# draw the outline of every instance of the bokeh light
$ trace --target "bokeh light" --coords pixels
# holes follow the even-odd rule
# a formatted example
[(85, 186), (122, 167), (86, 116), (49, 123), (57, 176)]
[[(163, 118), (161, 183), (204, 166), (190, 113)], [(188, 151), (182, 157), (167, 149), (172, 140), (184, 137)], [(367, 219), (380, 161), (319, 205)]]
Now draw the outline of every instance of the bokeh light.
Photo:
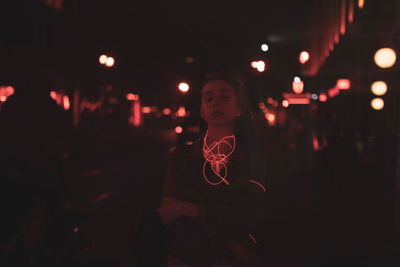
[(301, 64), (304, 64), (309, 60), (310, 56), (308, 52), (306, 51), (302, 51), (299, 56), (299, 60)]
[(107, 67), (113, 67), (115, 63), (115, 61), (113, 57), (108, 57), (105, 64)]
[(99, 58), (99, 63), (102, 64), (106, 64), (107, 58), (107, 56), (105, 55), (101, 55)]
[(184, 82), (180, 82), (182, 83), (179, 83), (178, 88), (181, 92), (185, 93), (188, 92), (190, 87), (188, 83)]
[(267, 44), (262, 44), (261, 46), (261, 50), (265, 52), (268, 51), (269, 48)]
[(183, 132), (183, 128), (181, 126), (177, 126), (176, 128), (175, 126), (175, 131), (177, 134), (181, 134)]
[(374, 60), (377, 66), (381, 68), (389, 68), (393, 66), (395, 64), (396, 60), (396, 54), (394, 50), (390, 48), (382, 48), (377, 51), (374, 56)]
[(371, 103), (371, 107), (375, 110), (382, 110), (384, 107), (384, 102), (382, 98), (375, 98), (373, 99), (372, 99)]
[(286, 108), (289, 106), (289, 101), (285, 99), (285, 100), (282, 101), (282, 106)]
[(319, 98), (320, 102), (326, 102), (328, 98), (326, 94), (320, 94)]
[(387, 84), (383, 81), (376, 81), (372, 83), (371, 88), (372, 93), (378, 96), (382, 96), (382, 95), (386, 94), (387, 90)]

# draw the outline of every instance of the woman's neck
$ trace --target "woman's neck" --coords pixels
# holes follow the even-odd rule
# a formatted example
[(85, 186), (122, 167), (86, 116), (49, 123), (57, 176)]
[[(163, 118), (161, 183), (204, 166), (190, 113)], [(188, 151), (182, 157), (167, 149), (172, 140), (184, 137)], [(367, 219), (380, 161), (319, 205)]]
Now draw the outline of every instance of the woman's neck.
[(209, 127), (207, 131), (207, 137), (206, 139), (207, 145), (210, 145), (216, 141), (220, 141), (222, 138), (233, 135), (233, 127), (219, 127), (217, 128)]

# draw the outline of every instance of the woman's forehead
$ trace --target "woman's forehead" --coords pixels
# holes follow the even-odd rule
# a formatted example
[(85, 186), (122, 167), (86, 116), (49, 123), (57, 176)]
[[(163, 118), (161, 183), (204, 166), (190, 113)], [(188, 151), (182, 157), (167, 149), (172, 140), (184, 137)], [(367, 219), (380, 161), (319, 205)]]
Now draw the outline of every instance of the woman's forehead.
[(222, 80), (213, 80), (205, 84), (202, 91), (203, 91), (203, 94), (209, 92), (221, 91), (226, 92), (234, 92), (234, 90), (232, 86), (229, 82)]

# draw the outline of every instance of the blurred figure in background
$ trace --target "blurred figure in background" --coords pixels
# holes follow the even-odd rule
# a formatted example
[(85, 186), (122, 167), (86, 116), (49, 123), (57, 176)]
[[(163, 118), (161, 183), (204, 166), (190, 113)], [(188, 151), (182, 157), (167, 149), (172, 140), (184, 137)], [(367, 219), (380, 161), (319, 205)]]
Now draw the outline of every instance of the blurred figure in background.
[(1, 172), (0, 187), (1, 205), (3, 226), (1, 230), (1, 261), (6, 266), (45, 266), (49, 265), (60, 242), (57, 232), (63, 214), (64, 200), (64, 188), (62, 170), (63, 159), (67, 152), (68, 143), (67, 139), (72, 123), (65, 113), (50, 96), (51, 85), (47, 73), (38, 70), (37, 66), (32, 66), (21, 73), (15, 88), (15, 94), (10, 97), (3, 106), (0, 116), (1, 133), (0, 168)]

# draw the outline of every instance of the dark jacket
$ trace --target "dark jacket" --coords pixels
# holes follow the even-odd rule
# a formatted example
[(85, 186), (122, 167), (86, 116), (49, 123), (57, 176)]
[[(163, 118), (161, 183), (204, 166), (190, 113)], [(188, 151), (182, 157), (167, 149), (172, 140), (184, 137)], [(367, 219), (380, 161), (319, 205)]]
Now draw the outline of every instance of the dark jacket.
[[(214, 260), (231, 257), (228, 246), (229, 241), (234, 240), (251, 249), (256, 250), (258, 246), (257, 233), (261, 231), (266, 211), (266, 198), (268, 194), (268, 184), (264, 158), (261, 152), (255, 147), (247, 147), (237, 143), (235, 151), (231, 154), (231, 159), (227, 164), (227, 174), (226, 179), (230, 184), (221, 183), (217, 185), (211, 185), (203, 178), (203, 167), (205, 160), (202, 154), (203, 141), (204, 135), (191, 145), (178, 146), (171, 154), (163, 189), (163, 197), (168, 196), (174, 197), (180, 200), (187, 201), (197, 204), (200, 209), (200, 220), (196, 221), (188, 217), (182, 217), (166, 225), (171, 234), (171, 240), (168, 252), (181, 261), (194, 266), (210, 266)], [(214, 182), (218, 182), (219, 178), (214, 175), (207, 175)], [(206, 169), (211, 170), (209, 163)]]

